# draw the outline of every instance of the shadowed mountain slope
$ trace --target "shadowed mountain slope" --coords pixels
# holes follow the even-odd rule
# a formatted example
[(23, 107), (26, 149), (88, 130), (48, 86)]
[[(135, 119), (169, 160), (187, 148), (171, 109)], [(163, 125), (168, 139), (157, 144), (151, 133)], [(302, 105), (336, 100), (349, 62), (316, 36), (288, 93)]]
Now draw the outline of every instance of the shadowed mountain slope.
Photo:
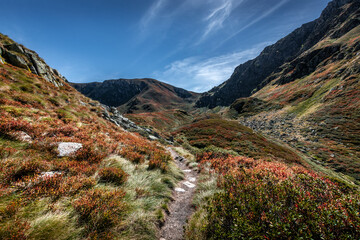
[[(248, 97), (253, 92), (258, 90), (270, 81), (263, 83), (272, 73), (276, 73), (282, 70), (280, 67), (284, 64), (293, 60), (326, 38), (333, 39), (337, 39), (359, 25), (360, 21), (358, 16), (359, 12), (360, 4), (359, 0), (335, 0), (330, 2), (319, 18), (312, 22), (305, 24), (274, 44), (265, 48), (261, 54), (256, 58), (238, 66), (230, 78), (222, 84), (203, 94), (196, 103), (196, 107), (206, 107), (213, 108), (217, 106), (228, 106), (240, 97)], [(320, 53), (314, 55), (321, 54), (317, 61), (338, 50), (335, 47), (330, 49), (325, 49)], [(300, 69), (296, 72), (305, 72)]]

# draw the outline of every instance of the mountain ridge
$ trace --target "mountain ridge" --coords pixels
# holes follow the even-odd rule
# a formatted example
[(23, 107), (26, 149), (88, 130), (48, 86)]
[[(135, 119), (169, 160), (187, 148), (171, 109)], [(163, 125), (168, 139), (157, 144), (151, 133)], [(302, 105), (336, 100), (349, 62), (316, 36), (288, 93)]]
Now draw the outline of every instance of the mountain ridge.
[(118, 79), (106, 80), (102, 82), (82, 83), (70, 83), (73, 87), (85, 95), (101, 102), (107, 105), (119, 108), (119, 110), (126, 113), (153, 112), (177, 108), (184, 109), (182, 110), (189, 109), (190, 105), (194, 102), (198, 95), (197, 93), (191, 92), (151, 78), (144, 78), (140, 79)]
[[(241, 97), (247, 97), (263, 86), (262, 82), (274, 72), (280, 71), (279, 67), (285, 63), (291, 61), (312, 47), (322, 39), (330, 32), (334, 36), (340, 35), (359, 24), (357, 20), (332, 33), (331, 32), (335, 27), (345, 22), (351, 11), (355, 11), (359, 6), (358, 0), (334, 0), (328, 4), (319, 18), (311, 22), (304, 24), (285, 37), (276, 42), (276, 43), (265, 48), (258, 57), (236, 67), (231, 77), (225, 82), (205, 93), (204, 92), (194, 106), (199, 107), (206, 107), (213, 108), (217, 106), (228, 106), (237, 99)], [(346, 8), (346, 4), (351, 4), (351, 6)]]

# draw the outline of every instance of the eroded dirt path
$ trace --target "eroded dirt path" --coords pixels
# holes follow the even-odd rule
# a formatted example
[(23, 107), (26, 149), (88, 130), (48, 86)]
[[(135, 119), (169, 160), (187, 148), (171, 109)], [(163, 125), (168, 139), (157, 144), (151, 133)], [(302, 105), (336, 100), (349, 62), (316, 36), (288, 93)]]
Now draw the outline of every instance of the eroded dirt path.
[(168, 148), (172, 156), (175, 160), (180, 169), (184, 172), (185, 178), (178, 185), (175, 189), (174, 194), (174, 201), (170, 204), (169, 208), (170, 214), (166, 218), (164, 225), (161, 230), (161, 236), (160, 240), (179, 240), (183, 239), (184, 231), (184, 227), (188, 218), (193, 212), (194, 210), (191, 205), (193, 196), (195, 191), (197, 180), (197, 173), (192, 170), (186, 166), (186, 159), (184, 159), (180, 156), (172, 149)]

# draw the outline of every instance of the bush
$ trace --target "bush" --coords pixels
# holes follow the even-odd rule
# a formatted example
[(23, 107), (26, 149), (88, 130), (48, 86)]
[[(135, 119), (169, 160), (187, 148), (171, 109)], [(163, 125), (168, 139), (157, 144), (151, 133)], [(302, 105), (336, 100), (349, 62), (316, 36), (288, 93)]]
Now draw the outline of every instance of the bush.
[(89, 144), (84, 144), (82, 148), (76, 153), (75, 159), (78, 161), (85, 161), (91, 163), (100, 163), (106, 155), (105, 153), (101, 153), (101, 152), (94, 149), (93, 145)]
[(205, 155), (213, 168), (220, 174), (219, 185), (224, 191), (216, 193), (206, 206), (207, 214), (203, 231), (208, 239), (360, 239), (360, 196), (346, 188), (346, 193), (337, 184), (302, 167), (294, 165), (290, 167), (283, 163), (266, 161), (234, 156), (212, 158)]
[(143, 163), (145, 160), (145, 156), (137, 151), (135, 148), (131, 147), (125, 147), (127, 148), (123, 148), (120, 153), (122, 156), (132, 162), (139, 164), (139, 163)]
[(89, 235), (96, 235), (104, 232), (114, 226), (120, 223), (125, 212), (128, 206), (123, 202), (124, 195), (125, 197), (125, 192), (121, 191), (110, 191), (99, 189), (95, 189), (85, 193), (80, 198), (73, 202), (73, 206), (80, 217), (80, 222), (86, 224), (87, 230)]
[(99, 173), (100, 181), (103, 182), (108, 182), (113, 183), (117, 185), (120, 185), (126, 182), (128, 175), (122, 169), (118, 168), (111, 167), (108, 167), (100, 169), (98, 175)]
[(0, 239), (7, 240), (14, 240), (27, 239), (27, 237), (26, 233), (30, 227), (30, 224), (27, 222), (16, 219), (15, 221), (9, 222), (6, 224), (2, 226), (0, 226)]
[(156, 152), (150, 157), (149, 164), (149, 169), (156, 169), (156, 168), (160, 169), (164, 172), (166, 172), (168, 169), (168, 162), (171, 161), (171, 156), (167, 154), (164, 153), (160, 153)]
[(64, 196), (69, 196), (73, 195), (77, 193), (83, 189), (88, 189), (94, 186), (96, 183), (94, 179), (86, 177), (79, 175), (77, 176), (65, 177), (59, 174), (54, 174), (56, 175), (42, 178), (37, 177), (29, 181), (33, 182), (33, 186), (25, 191), (25, 193), (33, 197), (45, 197), (43, 196), (51, 197), (55, 199)]
[[(25, 160), (14, 159), (10, 161), (7, 161), (4, 165), (3, 178), (4, 182), (10, 184), (11, 182), (15, 182), (21, 180), (25, 177), (31, 177), (40, 172), (46, 169), (47, 165), (46, 162), (42, 161), (25, 159)], [(0, 166), (2, 165), (1, 163)]]

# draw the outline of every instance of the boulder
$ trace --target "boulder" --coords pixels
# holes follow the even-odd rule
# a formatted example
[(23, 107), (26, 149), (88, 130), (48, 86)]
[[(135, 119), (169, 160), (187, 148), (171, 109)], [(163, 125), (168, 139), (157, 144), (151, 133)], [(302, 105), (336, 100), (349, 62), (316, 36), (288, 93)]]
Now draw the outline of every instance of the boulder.
[(59, 154), (58, 155), (59, 157), (63, 157), (72, 155), (77, 152), (77, 151), (83, 147), (84, 146), (80, 143), (70, 142), (60, 142), (58, 145), (58, 150)]
[(12, 44), (6, 45), (4, 47), (9, 50), (12, 51), (20, 53), (22, 53), (23, 55), (24, 51), (24, 50), (21, 45), (20, 45), (16, 43)]
[(21, 57), (15, 54), (8, 51), (5, 51), (4, 56), (5, 60), (12, 65), (22, 68), (27, 69), (28, 67), (27, 62)]

